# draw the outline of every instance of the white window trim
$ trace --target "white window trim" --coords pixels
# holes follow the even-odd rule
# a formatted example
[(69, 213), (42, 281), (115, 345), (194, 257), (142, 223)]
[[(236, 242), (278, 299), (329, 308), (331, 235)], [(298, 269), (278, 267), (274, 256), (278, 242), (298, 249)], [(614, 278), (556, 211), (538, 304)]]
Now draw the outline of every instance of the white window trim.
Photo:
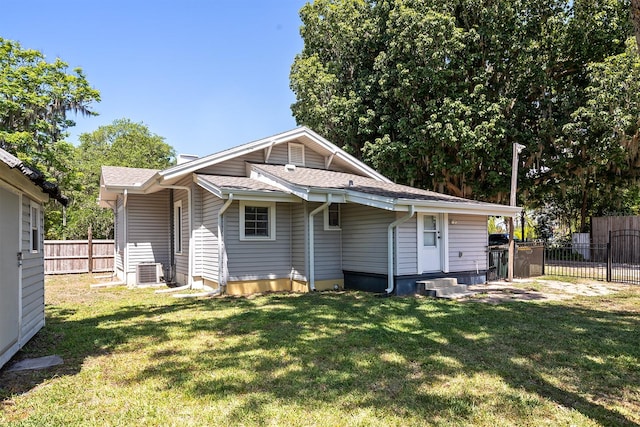
[[(333, 203), (324, 210), (324, 230), (327, 231), (340, 231), (341, 229), (341, 209), (340, 204), (336, 203)], [(333, 226), (329, 225), (329, 212), (330, 208), (336, 206), (338, 209), (338, 221), (340, 225), (336, 226)]]
[(180, 255), (182, 254), (183, 246), (182, 237), (183, 239), (183, 222), (182, 218), (183, 214), (182, 200), (174, 202), (173, 211), (174, 225), (174, 254)]
[[(304, 144), (296, 143), (288, 143), (288, 163), (291, 164), (304, 167), (305, 165), (305, 146)], [(296, 162), (292, 161), (291, 154), (292, 147), (293, 148), (300, 148), (302, 151), (302, 162)]]
[[(240, 201), (239, 227), (240, 231), (239, 239), (242, 241), (272, 241), (276, 240), (276, 202), (248, 201)], [(245, 206), (258, 207), (268, 207), (269, 236), (245, 236)]]
[[(42, 240), (42, 230), (40, 218), (41, 216), (40, 214), (41, 210), (39, 205), (35, 201), (30, 201), (29, 218), (30, 218), (29, 235), (29, 248), (31, 253), (39, 253), (40, 251)], [(34, 219), (37, 232), (37, 247), (34, 249), (33, 235), (34, 225)], [(35, 220), (34, 217), (34, 209), (35, 211)]]

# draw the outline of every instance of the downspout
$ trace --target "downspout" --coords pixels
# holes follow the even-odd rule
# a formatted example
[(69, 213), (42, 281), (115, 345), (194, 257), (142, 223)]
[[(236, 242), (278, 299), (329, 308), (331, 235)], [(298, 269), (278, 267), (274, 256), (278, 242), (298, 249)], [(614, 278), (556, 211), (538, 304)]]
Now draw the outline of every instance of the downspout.
[(309, 287), (310, 291), (315, 291), (315, 266), (314, 233), (314, 216), (318, 213), (322, 211), (331, 205), (331, 196), (330, 192), (327, 196), (327, 202), (326, 202), (315, 209), (309, 214)]
[(125, 275), (124, 280), (127, 286), (129, 286), (129, 252), (128, 229), (127, 201), (128, 197), (128, 190), (124, 188), (123, 197), (123, 226), (124, 254), (124, 271)]
[(385, 290), (387, 294), (391, 294), (394, 289), (394, 272), (393, 268), (394, 266), (393, 257), (394, 253), (393, 234), (393, 230), (398, 226), (410, 219), (414, 215), (415, 211), (415, 207), (412, 205), (410, 205), (407, 215), (400, 218), (389, 224), (387, 232), (388, 258), (388, 269), (387, 273), (388, 277), (388, 286)]
[(223, 286), (226, 286), (226, 278), (224, 277), (223, 264), (223, 229), (222, 225), (223, 215), (232, 203), (234, 198), (233, 193), (229, 193), (228, 199), (221, 208), (218, 212), (217, 219), (218, 243), (218, 289), (221, 293)]
[(191, 187), (186, 186), (174, 185), (168, 185), (158, 184), (160, 187), (170, 189), (183, 190), (187, 191), (189, 211), (188, 216), (189, 243), (188, 266), (188, 280), (187, 287), (192, 289), (193, 283), (193, 275), (194, 248), (193, 241), (192, 218), (193, 213), (192, 200), (192, 191)]

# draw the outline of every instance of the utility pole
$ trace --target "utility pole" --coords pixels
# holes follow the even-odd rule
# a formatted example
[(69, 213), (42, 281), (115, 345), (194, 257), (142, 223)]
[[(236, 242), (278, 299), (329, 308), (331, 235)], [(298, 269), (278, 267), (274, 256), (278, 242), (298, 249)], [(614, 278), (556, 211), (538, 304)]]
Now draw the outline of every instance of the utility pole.
[[(526, 146), (517, 143), (513, 143), (512, 162), (512, 171), (510, 195), (510, 206), (516, 206), (517, 177), (518, 175), (518, 155)], [(509, 228), (508, 273), (507, 281), (513, 281), (515, 252), (514, 233), (515, 229), (513, 216), (509, 216)]]

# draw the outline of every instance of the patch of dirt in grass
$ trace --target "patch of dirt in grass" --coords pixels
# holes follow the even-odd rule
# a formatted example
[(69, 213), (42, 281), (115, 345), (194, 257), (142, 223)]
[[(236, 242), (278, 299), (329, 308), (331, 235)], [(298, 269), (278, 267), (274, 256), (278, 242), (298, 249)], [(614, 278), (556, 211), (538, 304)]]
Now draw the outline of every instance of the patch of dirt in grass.
[(613, 294), (629, 288), (629, 285), (618, 284), (594, 281), (580, 281), (576, 283), (564, 282), (555, 280), (535, 279), (516, 279), (512, 282), (498, 281), (477, 285), (468, 286), (469, 291), (478, 292), (475, 296), (470, 297), (465, 301), (485, 302), (494, 304), (512, 301), (554, 301), (567, 300), (579, 296), (603, 296)]

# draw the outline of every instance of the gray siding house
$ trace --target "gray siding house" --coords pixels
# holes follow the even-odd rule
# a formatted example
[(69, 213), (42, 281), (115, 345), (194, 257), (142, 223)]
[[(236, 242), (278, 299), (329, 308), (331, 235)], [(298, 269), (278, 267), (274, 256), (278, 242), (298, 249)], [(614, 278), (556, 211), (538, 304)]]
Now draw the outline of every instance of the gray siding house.
[(396, 184), (309, 129), (302, 127), (162, 170), (140, 169), (103, 166), (101, 179), (100, 205), (114, 210), (116, 227), (116, 274), (130, 286), (165, 281), (194, 288), (208, 287), (231, 295), (270, 291), (306, 291), (347, 288), (402, 294), (415, 291), (416, 280), (432, 277), (455, 277), (464, 284), (483, 282), (486, 276), (487, 216), (514, 216), (520, 208), (474, 201)]
[(44, 302), (44, 276), (43, 233), (44, 223), (43, 204), (53, 197), (65, 205), (67, 201), (56, 186), (46, 181), (38, 171), (26, 165), (9, 153), (0, 148), (0, 368), (45, 325)]

